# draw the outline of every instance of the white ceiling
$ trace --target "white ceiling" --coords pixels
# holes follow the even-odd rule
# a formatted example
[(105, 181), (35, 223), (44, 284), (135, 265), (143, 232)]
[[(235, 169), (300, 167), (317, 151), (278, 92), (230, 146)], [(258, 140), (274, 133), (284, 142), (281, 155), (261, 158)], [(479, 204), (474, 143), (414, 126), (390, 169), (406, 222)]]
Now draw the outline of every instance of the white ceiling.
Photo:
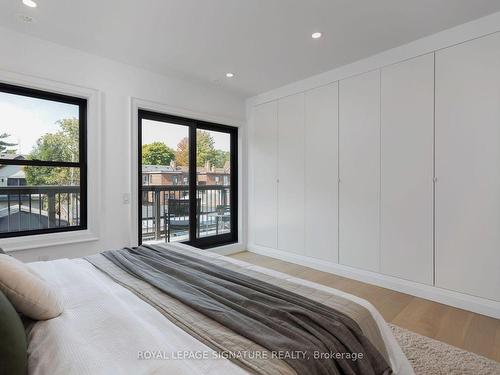
[[(326, 71), (376, 53), (500, 10), (500, 0), (79, 0), (37, 0), (39, 6), (34, 9), (23, 6), (20, 0), (3, 0), (0, 4), (0, 25), (15, 30), (157, 72), (168, 74), (179, 74), (202, 81), (208, 81), (248, 96), (266, 91), (309, 76)], [(321, 40), (311, 40), (311, 33), (319, 29), (325, 35)], [(34, 23), (23, 22), (19, 15), (28, 15), (34, 18)], [(236, 76), (232, 79), (225, 78), (225, 72), (234, 72)]]

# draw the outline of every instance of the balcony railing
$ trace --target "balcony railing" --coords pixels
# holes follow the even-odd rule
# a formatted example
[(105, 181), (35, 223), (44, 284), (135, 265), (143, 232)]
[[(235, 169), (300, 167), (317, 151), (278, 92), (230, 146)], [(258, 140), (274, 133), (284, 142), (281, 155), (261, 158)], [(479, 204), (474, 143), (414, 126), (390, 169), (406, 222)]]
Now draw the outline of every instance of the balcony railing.
[[(9, 186), (0, 188), (0, 235), (7, 233), (68, 227), (80, 225), (80, 186)], [(177, 241), (187, 240), (189, 236), (189, 187), (185, 185), (173, 186), (142, 186), (142, 233), (144, 241), (156, 240)], [(196, 232), (198, 237), (203, 237), (227, 233), (231, 232), (230, 223), (230, 187), (218, 185), (199, 185), (197, 189), (197, 215)]]
[[(143, 241), (162, 240), (169, 242), (189, 240), (189, 185), (183, 185), (150, 185), (142, 187), (142, 235)], [(197, 215), (196, 232), (198, 237), (206, 237), (230, 232), (230, 187), (219, 185), (198, 185), (197, 190)]]
[(80, 186), (8, 186), (6, 187), (0, 187), (0, 234), (5, 233), (58, 228), (76, 226), (80, 224)]

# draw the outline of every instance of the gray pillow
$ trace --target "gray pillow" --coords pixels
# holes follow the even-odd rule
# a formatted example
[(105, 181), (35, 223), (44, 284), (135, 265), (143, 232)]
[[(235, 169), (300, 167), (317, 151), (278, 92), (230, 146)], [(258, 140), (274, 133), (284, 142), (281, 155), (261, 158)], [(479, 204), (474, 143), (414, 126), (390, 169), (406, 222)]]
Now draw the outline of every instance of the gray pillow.
[(5, 295), (0, 290), (0, 374), (19, 375), (25, 375), (27, 372), (27, 345), (25, 329), (19, 316), (14, 308)]

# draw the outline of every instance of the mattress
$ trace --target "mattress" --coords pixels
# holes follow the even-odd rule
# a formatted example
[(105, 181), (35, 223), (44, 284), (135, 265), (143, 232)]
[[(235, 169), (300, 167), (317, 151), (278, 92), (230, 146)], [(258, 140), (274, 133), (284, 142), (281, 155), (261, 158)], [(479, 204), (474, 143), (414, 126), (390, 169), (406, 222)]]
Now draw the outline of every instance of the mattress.
[[(84, 259), (62, 259), (53, 261), (30, 263), (30, 267), (61, 291), (66, 309), (58, 318), (36, 322), (30, 330), (28, 336), (28, 364), (29, 374), (45, 375), (74, 374), (115, 374), (247, 374), (246, 370), (222, 356), (165, 318), (163, 314), (128, 290), (115, 282)], [(405, 375), (413, 374), (413, 370), (393, 336), (388, 326), (379, 313), (369, 302), (341, 291), (217, 254), (192, 248), (178, 243), (177, 248), (199, 253), (212, 258), (220, 258), (248, 269), (348, 298), (368, 309), (375, 319), (383, 337), (394, 373)]]

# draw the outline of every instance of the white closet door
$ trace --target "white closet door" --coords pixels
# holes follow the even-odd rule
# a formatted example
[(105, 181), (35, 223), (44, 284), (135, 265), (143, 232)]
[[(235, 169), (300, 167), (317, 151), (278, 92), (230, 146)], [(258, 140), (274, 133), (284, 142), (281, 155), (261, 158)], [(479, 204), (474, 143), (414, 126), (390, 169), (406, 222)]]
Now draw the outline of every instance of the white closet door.
[(253, 207), (251, 220), (255, 244), (272, 248), (277, 248), (277, 141), (278, 133), (277, 110), (277, 102), (271, 102), (254, 107), (253, 113), (253, 136), (251, 142), (253, 176)]
[(339, 95), (339, 168), (340, 177), (339, 192), (339, 236), (340, 246), (339, 251), (340, 263), (351, 266), (375, 271), (379, 271), (379, 215), (380, 171), (380, 71), (376, 70), (341, 81), (340, 80)]
[(434, 54), (429, 54), (383, 68), (381, 72), (381, 233), (381, 272), (394, 276), (422, 283), (433, 284), (433, 171), (434, 123)]
[(300, 93), (278, 100), (278, 173), (279, 177), (278, 190), (278, 248), (282, 250), (302, 254), (304, 253), (304, 94)]
[(440, 287), (500, 301), (500, 32), (436, 52), (436, 269), (436, 284)]
[(316, 258), (338, 262), (338, 82), (309, 91), (305, 95), (305, 250), (305, 255)]

